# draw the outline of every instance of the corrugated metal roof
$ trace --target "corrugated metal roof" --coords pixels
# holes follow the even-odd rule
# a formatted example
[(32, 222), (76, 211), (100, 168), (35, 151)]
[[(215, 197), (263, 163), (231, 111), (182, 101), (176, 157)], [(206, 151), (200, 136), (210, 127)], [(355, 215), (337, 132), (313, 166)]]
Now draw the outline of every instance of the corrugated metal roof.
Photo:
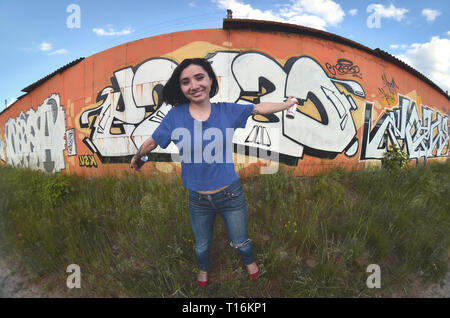
[(236, 19), (223, 19), (223, 29), (239, 29), (275, 32), (284, 32), (309, 35), (349, 46), (358, 49), (362, 50), (370, 54), (396, 65), (427, 83), (448, 99), (450, 100), (450, 96), (441, 88), (427, 77), (410, 66), (392, 55), (378, 48), (374, 50), (367, 47), (361, 44), (340, 36), (324, 31), (298, 25), (271, 21), (244, 19)]
[(21, 90), (24, 92), (29, 93), (34, 89), (57, 74), (62, 72), (67, 69), (77, 64), (83, 60), (84, 60), (84, 56), (61, 67), (52, 73), (44, 77), (30, 85), (23, 89)]

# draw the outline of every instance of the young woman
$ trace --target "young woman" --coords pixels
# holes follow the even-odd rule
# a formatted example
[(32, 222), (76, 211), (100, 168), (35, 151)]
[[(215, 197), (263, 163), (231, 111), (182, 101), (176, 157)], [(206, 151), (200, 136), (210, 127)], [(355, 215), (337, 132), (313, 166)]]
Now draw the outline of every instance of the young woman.
[[(209, 62), (203, 58), (184, 59), (176, 68), (163, 90), (163, 98), (165, 103), (175, 106), (167, 114), (152, 135), (142, 145), (131, 161), (131, 168), (138, 171), (144, 163), (140, 158), (159, 146), (166, 148), (172, 140), (180, 150), (182, 183), (189, 191), (189, 211), (191, 224), (195, 239), (195, 253), (199, 269), (197, 280), (199, 286), (206, 287), (208, 283), (209, 253), (215, 216), (221, 214), (231, 241), (230, 245), (238, 250), (252, 280), (256, 279), (260, 272), (253, 256), (251, 241), (247, 235), (247, 214), (246, 199), (232, 160), (232, 146), (232, 135), (228, 132), (236, 128), (244, 128), (249, 116), (259, 114), (270, 114), (285, 110), (296, 103), (289, 99), (285, 102), (277, 103), (264, 102), (259, 104), (241, 105), (233, 103), (211, 103), (209, 99), (217, 94), (218, 84), (216, 76)], [(213, 132), (216, 147), (211, 151), (208, 144), (212, 137), (204, 137)]]

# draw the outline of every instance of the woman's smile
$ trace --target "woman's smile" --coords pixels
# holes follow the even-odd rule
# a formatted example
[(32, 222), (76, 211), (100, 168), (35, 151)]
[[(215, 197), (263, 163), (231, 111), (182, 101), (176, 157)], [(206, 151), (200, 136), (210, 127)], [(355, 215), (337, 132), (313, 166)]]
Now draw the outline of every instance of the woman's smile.
[(198, 89), (200, 90), (191, 91), (191, 95), (194, 97), (198, 97), (202, 95), (204, 91), (204, 89)]

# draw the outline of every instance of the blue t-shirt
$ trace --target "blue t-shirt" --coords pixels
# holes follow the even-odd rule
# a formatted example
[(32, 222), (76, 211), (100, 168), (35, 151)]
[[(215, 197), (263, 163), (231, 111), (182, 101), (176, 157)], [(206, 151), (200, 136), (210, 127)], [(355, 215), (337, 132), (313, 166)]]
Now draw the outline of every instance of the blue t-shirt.
[(211, 112), (209, 118), (205, 121), (195, 120), (190, 113), (188, 103), (172, 107), (151, 136), (160, 147), (165, 148), (173, 141), (177, 146), (180, 152), (181, 166), (181, 176), (183, 186), (191, 190), (198, 191), (214, 190), (230, 184), (239, 179), (239, 177), (234, 168), (233, 155), (233, 136), (235, 128), (244, 128), (248, 119), (254, 108), (253, 104), (246, 105), (231, 103), (220, 102), (211, 104)]

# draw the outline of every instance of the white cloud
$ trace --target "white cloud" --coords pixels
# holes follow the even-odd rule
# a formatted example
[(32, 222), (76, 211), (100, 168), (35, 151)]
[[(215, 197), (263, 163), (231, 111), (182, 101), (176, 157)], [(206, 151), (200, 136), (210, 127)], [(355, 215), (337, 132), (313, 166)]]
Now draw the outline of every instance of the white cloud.
[(403, 44), (391, 44), (390, 47), (392, 49), (403, 49), (403, 50), (409, 47), (407, 46), (409, 45)]
[(106, 30), (102, 28), (94, 28), (93, 31), (95, 33), (99, 36), (116, 36), (127, 35), (135, 31), (128, 28), (121, 31), (115, 31), (114, 28), (110, 27)]
[(444, 90), (450, 90), (450, 39), (444, 38), (441, 39), (439, 36), (433, 36), (429, 42), (411, 44), (403, 54), (398, 55), (396, 56), (429, 78)]
[(317, 16), (304, 14), (302, 15), (296, 15), (287, 20), (288, 23), (296, 24), (300, 25), (314, 28), (322, 30), (326, 30), (327, 22), (321, 18)]
[(331, 0), (298, 0), (295, 1), (292, 9), (296, 10), (297, 8), (299, 12), (305, 12), (309, 13), (314, 14), (322, 18), (328, 23), (332, 25), (336, 25), (342, 21), (345, 15), (344, 12), (339, 4)]
[(193, 1), (188, 4), (190, 7), (196, 7), (196, 5), (195, 1)]
[(281, 21), (282, 19), (270, 10), (260, 11), (262, 10), (252, 8), (252, 6), (239, 1), (240, 0), (213, 0), (213, 2), (217, 4), (219, 8), (232, 10), (234, 19), (235, 18), (263, 19), (268, 20)]
[(388, 7), (384, 7), (384, 5), (380, 4), (371, 4), (367, 7), (366, 11), (368, 12), (372, 12), (378, 16), (384, 18), (390, 18), (400, 22), (404, 17), (405, 19), (405, 14), (410, 11), (409, 10), (402, 8), (397, 8), (392, 4)]
[(291, 0), (290, 4), (278, 6), (276, 11), (272, 10), (262, 10), (254, 8), (249, 4), (247, 4), (241, 0), (212, 0), (212, 2), (217, 4), (220, 9), (231, 9), (233, 13), (233, 18), (243, 18), (259, 20), (265, 20), (298, 24), (324, 30), (329, 25), (334, 26), (340, 23), (343, 19), (345, 14), (340, 5), (332, 0)]
[(56, 50), (48, 54), (51, 55), (59, 55), (66, 54), (69, 52), (65, 49), (58, 49), (60, 50)]
[(39, 50), (44, 52), (48, 52), (48, 55), (55, 55), (66, 54), (69, 52), (65, 49), (60, 49), (49, 52), (53, 49), (53, 45), (50, 43), (46, 42), (42, 42), (39, 46)]
[(43, 51), (48, 51), (52, 49), (52, 44), (47, 42), (42, 42), (39, 47), (40, 50)]
[(358, 10), (356, 9), (352, 9), (348, 11), (351, 16), (355, 16), (357, 14)]
[(422, 10), (422, 15), (425, 16), (427, 21), (429, 22), (433, 22), (436, 18), (438, 16), (442, 13), (441, 12), (437, 10), (429, 9), (427, 8)]

